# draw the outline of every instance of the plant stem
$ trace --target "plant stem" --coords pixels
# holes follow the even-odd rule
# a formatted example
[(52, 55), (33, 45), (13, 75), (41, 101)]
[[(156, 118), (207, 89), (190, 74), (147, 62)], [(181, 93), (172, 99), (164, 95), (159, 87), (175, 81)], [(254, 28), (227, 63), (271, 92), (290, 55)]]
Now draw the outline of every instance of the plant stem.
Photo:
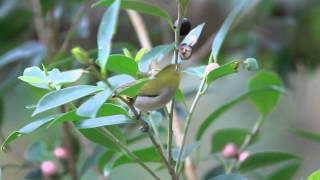
[(245, 140), (241, 147), (240, 146), (240, 151), (245, 151), (252, 142), (253, 140), (258, 134), (263, 124), (265, 117), (264, 115), (260, 115), (258, 119), (255, 123), (250, 133), (250, 134), (247, 135)]
[(159, 132), (152, 118), (153, 117), (149, 117), (151, 125), (152, 128), (154, 132), (158, 142), (159, 142), (160, 147), (162, 152), (164, 153), (165, 151), (163, 146), (162, 145), (161, 138), (159, 134)]
[(181, 161), (181, 158), (184, 147), (185, 146), (186, 138), (189, 128), (192, 117), (197, 104), (202, 94), (203, 93), (201, 93), (204, 87), (206, 78), (204, 77), (201, 82), (200, 86), (195, 97), (191, 106), (187, 117), (186, 122), (183, 133), (182, 143), (180, 148), (178, 154), (177, 162), (175, 167), (175, 171), (178, 172)]
[(173, 134), (173, 116), (175, 103), (175, 99), (173, 98), (171, 103), (171, 107), (169, 115), (168, 128), (168, 143), (167, 141), (168, 149), (168, 159), (170, 166), (174, 167), (173, 166), (172, 164), (173, 160), (172, 155), (172, 150)]
[[(177, 1), (178, 8), (178, 12), (177, 23), (175, 30), (174, 28), (175, 34), (175, 42), (174, 57), (174, 61), (176, 66), (176, 70), (178, 70), (179, 51), (180, 37), (180, 33), (182, 18), (182, 9), (181, 5), (179, 1)], [(170, 167), (173, 167), (172, 153), (172, 149), (173, 131), (172, 127), (173, 123), (173, 116), (175, 104), (175, 99), (173, 98), (171, 102), (171, 107), (169, 115), (168, 136), (168, 159)], [(177, 172), (176, 169), (175, 172)], [(178, 177), (178, 174), (177, 175)]]
[[(152, 134), (149, 130), (148, 132), (148, 136), (158, 152), (161, 158), (165, 164), (168, 170), (168, 171), (172, 178), (172, 180), (177, 180), (177, 177), (174, 172), (173, 166), (170, 166), (169, 162), (167, 160), (164, 155), (164, 152), (162, 151), (161, 146), (157, 143)], [(140, 119), (140, 115), (139, 114), (133, 105), (127, 101), (121, 96), (117, 96), (118, 98), (126, 104), (133, 113), (134, 114), (134, 118), (138, 121), (144, 122)]]
[(158, 152), (159, 153), (161, 158), (167, 167), (170, 175), (171, 175), (172, 179), (173, 180), (178, 180), (178, 178), (175, 173), (173, 166), (171, 166), (164, 155), (164, 154), (161, 150), (161, 148), (159, 144), (157, 143), (152, 134), (151, 131), (148, 131), (148, 135), (150, 139), (156, 148)]
[(160, 180), (160, 179), (149, 167), (145, 165), (143, 161), (133, 153), (123, 144), (111, 133), (106, 129), (104, 128), (98, 128), (98, 130), (114, 143), (128, 155), (128, 156), (134, 160), (140, 165), (154, 177), (155, 179)]
[[(66, 148), (68, 155), (67, 161), (69, 173), (72, 179), (73, 180), (78, 180), (78, 175), (76, 169), (76, 165), (74, 156), (73, 151), (71, 136), (71, 132), (70, 131), (71, 127), (69, 123), (68, 122), (64, 122), (66, 123), (63, 123), (63, 128), (64, 140), (64, 144)], [(64, 106), (61, 106), (61, 112), (63, 113), (67, 112), (66, 105), (62, 105)]]
[[(185, 145), (186, 139), (187, 134), (189, 129), (190, 124), (195, 108), (200, 98), (203, 94), (203, 92), (202, 92), (205, 86), (206, 82), (206, 76), (204, 76), (201, 82), (196, 95), (189, 110), (188, 117), (187, 115), (186, 123), (184, 129), (182, 141), (180, 149), (179, 149), (177, 162), (175, 167), (175, 171), (178, 172), (178, 176), (180, 174), (179, 169), (179, 165), (180, 167), (182, 153)], [(213, 57), (211, 53), (208, 63), (208, 64), (212, 63), (213, 59), (212, 57)]]
[[(254, 139), (258, 134), (263, 124), (265, 117), (264, 115), (260, 115), (258, 119), (255, 123), (250, 133), (250, 134), (247, 135), (244, 142), (239, 149), (239, 152), (242, 152), (246, 150), (252, 143), (252, 142)], [(238, 162), (235, 158), (231, 163), (229, 167), (229, 168), (226, 169), (226, 172), (227, 174), (232, 172), (235, 167), (236, 169)]]

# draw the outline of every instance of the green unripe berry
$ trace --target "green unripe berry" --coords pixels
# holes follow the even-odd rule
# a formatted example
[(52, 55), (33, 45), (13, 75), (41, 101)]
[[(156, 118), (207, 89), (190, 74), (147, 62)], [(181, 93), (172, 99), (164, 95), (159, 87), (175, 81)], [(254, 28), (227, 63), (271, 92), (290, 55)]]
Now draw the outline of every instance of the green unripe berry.
[(243, 64), (243, 68), (249, 71), (257, 71), (259, 68), (259, 66), (256, 59), (252, 58), (247, 58), (244, 62), (243, 60), (242, 66)]
[(71, 51), (73, 55), (76, 59), (76, 60), (82, 64), (88, 64), (92, 63), (92, 61), (89, 57), (86, 51), (83, 49), (79, 47), (76, 47), (71, 50)]

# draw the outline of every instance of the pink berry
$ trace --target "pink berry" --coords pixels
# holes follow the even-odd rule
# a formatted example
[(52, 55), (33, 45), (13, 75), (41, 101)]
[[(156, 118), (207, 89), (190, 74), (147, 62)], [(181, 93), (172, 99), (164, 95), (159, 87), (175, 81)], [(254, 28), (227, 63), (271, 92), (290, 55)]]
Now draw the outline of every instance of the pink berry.
[(246, 160), (250, 155), (251, 154), (247, 151), (243, 151), (245, 152), (241, 152), (239, 155), (239, 161), (242, 162)]
[(210, 63), (210, 65), (209, 63), (205, 69), (205, 75), (208, 75), (211, 71), (220, 67), (220, 65), (216, 63)]
[(59, 147), (55, 149), (54, 152), (54, 156), (59, 159), (66, 159), (67, 157), (67, 153), (66, 149), (62, 147)]
[(42, 174), (47, 177), (54, 175), (56, 172), (56, 167), (53, 161), (44, 161), (43, 163), (42, 161), (41, 168)]
[(237, 146), (235, 144), (231, 143), (230, 143), (226, 145), (225, 146), (222, 153), (225, 158), (232, 158), (236, 156), (238, 152)]

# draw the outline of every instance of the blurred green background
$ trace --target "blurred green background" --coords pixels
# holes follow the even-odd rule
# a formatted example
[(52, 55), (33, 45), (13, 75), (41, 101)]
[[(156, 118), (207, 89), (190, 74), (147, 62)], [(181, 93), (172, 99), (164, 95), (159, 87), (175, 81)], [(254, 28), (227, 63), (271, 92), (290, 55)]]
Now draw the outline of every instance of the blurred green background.
[[(315, 170), (320, 169), (320, 145), (302, 139), (289, 133), (288, 128), (297, 127), (316, 132), (320, 132), (320, 105), (320, 70), (318, 64), (320, 64), (320, 0), (252, 0), (252, 7), (248, 7), (246, 12), (235, 25), (227, 38), (222, 50), (221, 60), (227, 61), (246, 57), (255, 57), (263, 69), (269, 69), (279, 73), (286, 85), (287, 93), (282, 97), (278, 106), (268, 118), (266, 123), (261, 132), (261, 139), (257, 145), (250, 149), (250, 152), (276, 150), (296, 153), (304, 157), (304, 163), (296, 178), (305, 177)], [(17, 80), (18, 76), (22, 74), (24, 67), (52, 62), (64, 63), (62, 68), (69, 68), (77, 65), (74, 59), (70, 58), (70, 47), (79, 46), (87, 50), (92, 50), (96, 48), (96, 34), (100, 19), (105, 8), (89, 8), (94, 1), (80, 0), (40, 0), (41, 12), (46, 24), (53, 26), (53, 38), (58, 44), (63, 41), (69, 28), (77, 19), (80, 10), (84, 8), (78, 22), (65, 53), (51, 54), (59, 46), (48, 47), (40, 40), (36, 22), (35, 0), (0, 0), (0, 128), (1, 136), (7, 136), (10, 132), (19, 128), (31, 121), (30, 115), (32, 111), (24, 107), (36, 103), (43, 93)], [(191, 66), (205, 63), (210, 49), (207, 42), (212, 42), (212, 38), (230, 11), (239, 2), (236, 0), (191, 0), (187, 15), (194, 26), (206, 21), (205, 31), (195, 49), (193, 56), (188, 65)], [(191, 130), (190, 137), (194, 135), (195, 130), (204, 118), (217, 107), (228, 100), (245, 91), (247, 80), (252, 74), (246, 72), (242, 72), (220, 80), (212, 87), (209, 94), (202, 98), (200, 103), (196, 110)], [(212, 129), (212, 133), (216, 129), (223, 127), (241, 127), (250, 128), (258, 116), (249, 102), (244, 102), (221, 117)], [(140, 48), (139, 42), (131, 23), (125, 11), (121, 11), (119, 25), (114, 40), (114, 52), (119, 52), (119, 48), (124, 46), (135, 52)], [(158, 18), (142, 15), (153, 45), (168, 43), (173, 41), (173, 34), (167, 24)], [(29, 143), (41, 140), (53, 143), (62, 136), (57, 128), (43, 129), (17, 140), (12, 146), (16, 152), (22, 156)], [(144, 172), (136, 173), (142, 169), (133, 165), (127, 165), (119, 168), (111, 175), (111, 179), (148, 179)], [(156, 4), (169, 12), (173, 19), (176, 15), (175, 1), (169, 0), (145, 0), (146, 2)], [(15, 168), (7, 168), (2, 174), (4, 179), (20, 179), (24, 176), (26, 171)], [(185, 92), (193, 92), (199, 80), (187, 77), (182, 82), (181, 86)], [(20, 163), (18, 156), (13, 157), (0, 151), (0, 165)], [(197, 170), (201, 178), (217, 163), (211, 160), (202, 162)], [(204, 155), (209, 152), (211, 135), (207, 134), (203, 140), (201, 150)], [(189, 100), (193, 96), (187, 96)]]

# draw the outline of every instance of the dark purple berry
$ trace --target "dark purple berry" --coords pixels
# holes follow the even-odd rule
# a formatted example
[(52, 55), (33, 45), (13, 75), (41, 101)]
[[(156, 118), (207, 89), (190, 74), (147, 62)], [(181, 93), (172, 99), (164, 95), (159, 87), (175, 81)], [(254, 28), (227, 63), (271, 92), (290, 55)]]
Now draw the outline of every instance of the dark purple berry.
[[(180, 34), (181, 36), (185, 36), (186, 35), (190, 32), (191, 28), (191, 24), (188, 18), (183, 18), (181, 23)], [(174, 28), (175, 30), (178, 25), (178, 20), (176, 20), (174, 24)]]

